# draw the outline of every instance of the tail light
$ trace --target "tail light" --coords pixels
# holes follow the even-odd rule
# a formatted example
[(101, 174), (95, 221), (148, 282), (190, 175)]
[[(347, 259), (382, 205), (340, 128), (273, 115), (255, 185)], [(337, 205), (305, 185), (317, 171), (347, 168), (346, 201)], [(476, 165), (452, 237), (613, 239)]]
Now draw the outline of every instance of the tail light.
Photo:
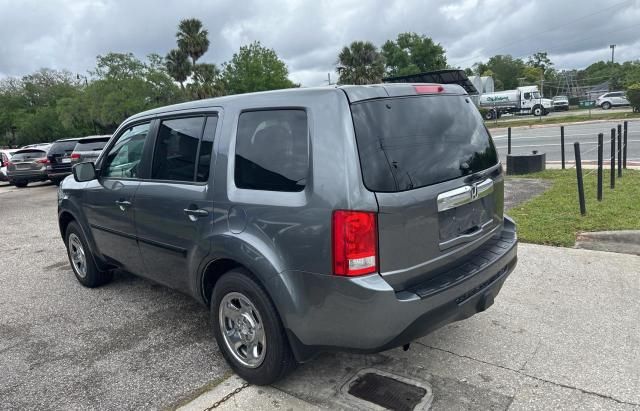
[(72, 153), (70, 156), (71, 159), (74, 160), (79, 160), (81, 156), (80, 155), (79, 153)]
[(434, 84), (432, 85), (415, 85), (414, 87), (417, 94), (426, 94), (441, 93), (444, 91), (444, 87), (441, 85)]
[(368, 212), (339, 210), (334, 212), (332, 220), (333, 240), (333, 262), (334, 274), (345, 276), (357, 276), (377, 272), (377, 223), (375, 213)]
[(39, 163), (44, 164), (50, 164), (50, 160), (47, 158), (41, 158), (43, 159), (39, 159), (35, 162)]

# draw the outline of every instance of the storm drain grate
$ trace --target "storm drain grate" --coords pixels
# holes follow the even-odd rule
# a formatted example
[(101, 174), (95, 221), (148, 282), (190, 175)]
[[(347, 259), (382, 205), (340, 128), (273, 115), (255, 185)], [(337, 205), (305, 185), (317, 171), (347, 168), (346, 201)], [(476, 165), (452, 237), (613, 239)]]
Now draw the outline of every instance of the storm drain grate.
[(356, 397), (373, 403), (388, 409), (400, 411), (411, 411), (419, 404), (428, 391), (424, 388), (402, 382), (392, 378), (374, 373), (367, 373), (361, 375), (351, 383), (348, 393)]

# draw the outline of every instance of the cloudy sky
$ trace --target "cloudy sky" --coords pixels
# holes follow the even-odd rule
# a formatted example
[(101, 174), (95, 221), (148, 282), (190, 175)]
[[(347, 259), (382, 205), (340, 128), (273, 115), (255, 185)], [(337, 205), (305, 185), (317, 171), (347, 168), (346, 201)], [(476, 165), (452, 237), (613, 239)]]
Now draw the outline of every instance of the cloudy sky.
[(140, 57), (153, 52), (163, 55), (175, 45), (175, 32), (179, 20), (188, 17), (200, 18), (210, 33), (211, 47), (201, 61), (219, 64), (229, 59), (240, 46), (256, 40), (275, 50), (288, 66), (293, 80), (308, 86), (326, 84), (327, 73), (332, 72), (340, 48), (354, 40), (369, 40), (378, 45), (402, 32), (412, 31), (428, 35), (445, 47), (449, 65), (465, 67), (496, 54), (509, 54), (523, 58), (537, 51), (548, 51), (558, 68), (583, 68), (595, 61), (610, 59), (609, 44), (616, 44), (615, 61), (640, 59), (640, 0), (546, 0), (536, 1), (470, 0), (451, 1), (441, 0), (306, 0), (64, 0), (0, 0), (0, 77), (24, 75), (44, 66), (83, 74), (94, 65), (96, 56), (110, 51), (131, 52)]

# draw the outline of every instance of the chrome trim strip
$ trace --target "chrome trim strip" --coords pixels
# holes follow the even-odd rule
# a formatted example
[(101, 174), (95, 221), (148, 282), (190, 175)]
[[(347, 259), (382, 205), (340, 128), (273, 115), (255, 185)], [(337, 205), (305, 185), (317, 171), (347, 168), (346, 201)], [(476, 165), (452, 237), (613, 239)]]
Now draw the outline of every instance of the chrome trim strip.
[(458, 207), (484, 197), (490, 194), (494, 191), (494, 183), (492, 179), (488, 178), (478, 184), (463, 186), (446, 192), (440, 193), (437, 198), (438, 213), (447, 210)]

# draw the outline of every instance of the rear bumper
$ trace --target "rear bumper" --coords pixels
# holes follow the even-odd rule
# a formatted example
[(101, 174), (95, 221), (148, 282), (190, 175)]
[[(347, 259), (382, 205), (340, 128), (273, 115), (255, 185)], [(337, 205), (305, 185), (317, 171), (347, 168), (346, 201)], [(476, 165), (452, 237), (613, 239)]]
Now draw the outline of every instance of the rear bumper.
[(19, 181), (43, 181), (48, 179), (46, 171), (42, 170), (43, 171), (14, 171), (7, 174), (8, 179), (10, 182)]
[(486, 247), (482, 247), (458, 267), (410, 290), (396, 292), (377, 274), (361, 277), (351, 278), (286, 271), (276, 280), (280, 285), (274, 299), (285, 324), (291, 345), (298, 361), (306, 361), (319, 352), (331, 350), (342, 350), (367, 353), (381, 351), (406, 344), (449, 323), (467, 318), (486, 309), (491, 305), (506, 279), (515, 267), (517, 260), (517, 241), (515, 225), (511, 219), (505, 218), (503, 229)]

